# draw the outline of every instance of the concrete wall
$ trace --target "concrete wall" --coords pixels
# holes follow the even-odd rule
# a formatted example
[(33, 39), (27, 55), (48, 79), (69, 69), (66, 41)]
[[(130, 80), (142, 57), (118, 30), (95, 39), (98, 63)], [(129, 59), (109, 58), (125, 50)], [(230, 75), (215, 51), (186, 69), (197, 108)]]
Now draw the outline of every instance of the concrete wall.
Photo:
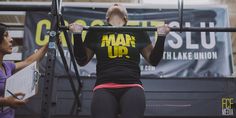
[[(235, 4), (236, 6), (236, 0), (221, 0), (218, 2), (225, 4), (227, 4), (229, 8), (230, 18), (230, 23), (231, 27), (236, 27), (236, 9)], [(232, 33), (232, 41), (233, 45), (231, 46), (233, 46), (234, 60), (234, 64), (236, 64), (236, 33)]]
[[(236, 27), (236, 9), (235, 4), (236, 6), (236, 0), (211, 0), (213, 1), (217, 4), (223, 4), (227, 5), (229, 9), (230, 21), (230, 26), (232, 27)], [(232, 43), (234, 58), (234, 65), (236, 65), (236, 32), (234, 33), (232, 33)]]

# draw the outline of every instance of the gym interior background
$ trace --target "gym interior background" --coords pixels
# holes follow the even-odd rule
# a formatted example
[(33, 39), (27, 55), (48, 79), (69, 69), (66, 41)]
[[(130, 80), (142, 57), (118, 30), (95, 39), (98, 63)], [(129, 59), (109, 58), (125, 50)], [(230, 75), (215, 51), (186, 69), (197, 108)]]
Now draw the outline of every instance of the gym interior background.
[[(98, 2), (101, 3), (109, 3), (113, 2), (116, 3), (118, 2), (128, 4), (171, 4), (171, 5), (175, 4), (177, 8), (177, 0), (63, 0), (63, 3), (68, 2), (66, 3), (73, 4), (80, 4), (80, 2), (94, 4)], [(198, 4), (221, 5), (226, 5), (228, 9), (230, 22), (230, 27), (236, 27), (236, 0), (185, 0), (185, 5), (194, 4)], [(157, 110), (161, 115), (156, 116), (151, 113), (156, 111), (155, 109), (149, 108), (150, 112), (146, 117), (175, 117), (175, 116), (179, 117), (183, 116), (184, 117), (190, 116), (195, 117), (216, 117), (222, 117), (218, 114), (214, 115), (211, 115), (215, 113), (214, 111), (210, 111), (209, 115), (200, 115), (202, 111), (200, 110), (195, 112), (190, 110), (186, 114), (181, 111), (177, 114), (178, 110), (182, 110), (179, 105), (177, 110), (170, 110), (162, 111), (163, 109), (160, 111)], [(12, 11), (10, 12), (6, 12), (0, 11), (0, 22), (10, 25), (24, 25), (25, 21), (25, 12), (16, 12)], [(14, 39), (14, 52), (17, 52), (14, 57), (9, 56), (8, 59), (17, 61), (22, 59), (22, 51), (24, 51), (23, 44), (23, 30), (17, 29), (15, 30), (11, 30), (10, 32)], [(1, 0), (0, 3), (8, 3), (23, 4), (51, 4), (51, 0)], [(22, 108), (23, 110), (19, 110), (16, 118), (31, 118), (33, 117), (38, 118), (40, 113), (37, 112), (33, 113), (28, 113), (24, 111), (38, 111), (38, 109), (34, 108), (30, 110), (29, 108), (33, 108), (29, 105), (26, 107)], [(233, 57), (234, 63), (234, 67), (236, 67), (236, 32), (231, 33), (232, 44), (232, 48), (234, 59)], [(67, 106), (63, 108), (64, 103), (61, 101), (59, 101), (60, 108), (58, 108), (54, 111), (52, 111), (56, 114), (52, 117), (64, 118), (68, 117), (66, 113), (57, 115), (57, 113), (63, 111)], [(179, 84), (180, 87), (183, 83), (180, 82), (185, 82), (185, 84), (189, 82), (190, 85), (195, 82), (184, 81), (186, 80), (168, 82), (160, 80), (160, 83), (168, 85), (169, 84)], [(206, 106), (214, 104), (209, 101), (213, 99), (210, 97), (199, 97), (199, 101), (203, 100)], [(232, 86), (230, 81), (222, 82), (222, 88), (224, 88), (224, 85), (235, 90), (236, 87), (235, 82)], [(196, 86), (200, 86), (207, 83), (211, 86), (215, 86), (220, 81), (213, 83), (204, 82), (200, 81), (195, 81)], [(30, 104), (34, 105), (34, 107), (38, 107), (39, 103), (32, 103), (38, 101), (37, 97), (32, 100)], [(90, 114), (85, 110), (85, 112), (82, 112), (83, 118), (90, 118), (86, 115)], [(148, 84), (148, 83), (152, 84), (150, 80), (146, 80), (144, 83)], [(234, 74), (231, 75), (235, 79), (236, 73), (234, 68)], [(235, 98), (236, 91), (233, 91), (233, 93), (230, 92)], [(209, 93), (206, 96), (216, 95), (217, 94)], [(169, 112), (176, 115), (165, 115)], [(86, 100), (84, 100), (85, 107), (88, 104)], [(69, 117), (77, 117), (75, 114)], [(84, 81), (87, 82), (89, 86), (91, 82)], [(83, 97), (87, 95), (86, 91)], [(197, 107), (196, 109), (201, 109), (201, 107)], [(204, 94), (198, 94), (201, 95), (205, 95), (208, 91)], [(155, 85), (150, 85), (154, 88)], [(61, 96), (64, 95), (60, 92)], [(148, 107), (154, 107), (153, 105)], [(23, 111), (25, 113), (19, 113)], [(197, 95), (198, 93), (193, 94)], [(61, 84), (58, 86), (62, 86)], [(167, 94), (167, 98), (169, 97)]]
[[(236, 9), (234, 5), (236, 4), (236, 1), (234, 0), (191, 0), (185, 0), (185, 4), (206, 4), (221, 5), (225, 5), (228, 7), (230, 20), (230, 25), (231, 27), (235, 27), (236, 25)], [(177, 0), (165, 1), (167, 0), (63, 0), (63, 2), (78, 2), (79, 5), (79, 2), (89, 2), (94, 3), (98, 2), (103, 3), (116, 2), (134, 4), (159, 4), (157, 3), (166, 4), (176, 4), (177, 6)], [(22, 25), (24, 24), (25, 16), (24, 12), (12, 12), (8, 13), (0, 12), (0, 22), (12, 25)], [(28, 5), (31, 1), (34, 4), (38, 2), (43, 3), (50, 2), (50, 0), (1, 0), (1, 2), (27, 2)], [(12, 37), (19, 40), (15, 40), (16, 43), (20, 45), (22, 45), (22, 42), (23, 32), (19, 31), (12, 35), (15, 37)], [(232, 41), (233, 53), (234, 57), (236, 56), (236, 33), (231, 33), (232, 35)], [(236, 59), (235, 57), (234, 60), (234, 64), (236, 64)]]
[[(235, 27), (236, 25), (236, 9), (234, 6), (236, 3), (236, 1), (234, 0), (189, 0), (191, 1), (185, 0), (185, 4), (202, 4), (225, 5), (228, 7), (230, 20), (230, 25), (231, 27)], [(153, 4), (151, 3), (158, 4), (158, 3), (165, 4), (176, 4), (177, 7), (177, 0), (165, 1), (167, 0), (63, 0), (63, 2), (90, 2), (94, 4), (97, 2), (99, 3), (114, 2), (126, 3), (133, 4)], [(16, 12), (6, 13), (2, 12), (0, 15), (0, 22), (10, 24), (24, 25), (25, 16), (23, 12), (18, 13)], [(5, 1), (6, 2), (28, 2), (28, 3), (32, 2), (36, 3), (37, 2), (50, 2), (50, 0), (1, 0), (1, 2)], [(232, 33), (232, 41), (233, 53), (234, 57), (236, 56), (236, 33)], [(18, 32), (18, 34), (17, 34), (12, 35), (16, 37), (13, 37), (21, 40), (23, 35), (22, 32)], [(236, 64), (236, 59), (235, 57), (234, 60), (234, 64)], [(19, 41), (20, 44), (23, 41)]]

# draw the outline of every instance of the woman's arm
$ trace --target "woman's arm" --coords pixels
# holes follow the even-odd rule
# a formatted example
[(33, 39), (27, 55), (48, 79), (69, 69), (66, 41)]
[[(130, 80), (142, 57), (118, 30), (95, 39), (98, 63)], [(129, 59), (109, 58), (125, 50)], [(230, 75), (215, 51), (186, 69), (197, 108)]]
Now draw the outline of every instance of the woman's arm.
[(90, 49), (85, 47), (82, 41), (82, 39), (81, 34), (74, 34), (74, 54), (77, 62), (80, 66), (84, 66), (85, 65), (91, 60), (94, 55), (94, 52)]
[(83, 29), (83, 26), (79, 24), (73, 23), (69, 25), (69, 27), (70, 31), (74, 33), (73, 35), (74, 37), (74, 54), (77, 62), (80, 66), (84, 66), (85, 65), (91, 60), (94, 55), (94, 52), (90, 49), (85, 47), (83, 42), (82, 39), (81, 33)]
[(165, 26), (159, 27), (158, 26), (157, 31), (158, 35), (156, 43), (154, 49), (152, 45), (152, 44), (147, 45), (146, 47), (141, 50), (141, 53), (143, 56), (151, 65), (155, 66), (159, 65), (158, 64), (161, 60), (163, 56), (164, 49), (164, 45), (166, 36), (169, 32), (170, 30), (168, 26), (166, 24)]
[(35, 53), (30, 56), (24, 60), (20, 62), (18, 62), (16, 63), (16, 67), (15, 72), (18, 71), (34, 62), (34, 61), (38, 61), (42, 59), (47, 51), (48, 47), (48, 44), (46, 44), (46, 45), (42, 47)]
[[(17, 107), (23, 105), (25, 105), (27, 101), (28, 100), (20, 100), (12, 96), (8, 96), (10, 97), (0, 97), (0, 106), (6, 106)], [(13, 95), (17, 96), (24, 96), (24, 94), (20, 93), (17, 93)]]

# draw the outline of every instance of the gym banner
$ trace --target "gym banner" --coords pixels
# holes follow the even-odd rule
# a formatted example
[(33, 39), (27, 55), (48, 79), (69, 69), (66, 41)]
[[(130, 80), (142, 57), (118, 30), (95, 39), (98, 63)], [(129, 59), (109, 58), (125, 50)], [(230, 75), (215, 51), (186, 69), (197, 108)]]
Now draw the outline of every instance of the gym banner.
[[(200, 78), (209, 77), (226, 77), (231, 76), (233, 69), (230, 33), (216, 33), (212, 32), (208, 33), (204, 32), (170, 32), (165, 43), (165, 51), (163, 55), (163, 59), (157, 67), (150, 66), (140, 55), (141, 60), (140, 67), (142, 76), (149, 77), (202, 77)], [(27, 12), (26, 15), (24, 41), (24, 45), (26, 49), (23, 56), (25, 57), (33, 53), (39, 47), (47, 43), (49, 39), (48, 32), (50, 30), (51, 20), (47, 12)], [(128, 25), (144, 27), (152, 26), (154, 27), (163, 25), (164, 23), (169, 25), (171, 27), (179, 27), (180, 23), (178, 21), (178, 9), (160, 9), (140, 7), (138, 8), (128, 8), (129, 16), (129, 20)], [(183, 16), (184, 21), (183, 25), (186, 27), (228, 27), (229, 22), (227, 9), (221, 7), (215, 8), (217, 7), (201, 8), (198, 5), (190, 9), (185, 9)], [(67, 24), (74, 22), (80, 23), (86, 26), (103, 25), (105, 24), (105, 15), (107, 8), (98, 8), (94, 7), (92, 8), (66, 7), (62, 13)], [(80, 76), (96, 76), (96, 57), (94, 57), (89, 64), (83, 67), (79, 67)], [(57, 60), (55, 70), (56, 76), (66, 76), (63, 64), (60, 57), (59, 52), (57, 52)], [(71, 69), (71, 72), (74, 72), (65, 40), (64, 34), (61, 34), (64, 51), (68, 63)], [(148, 32), (148, 33), (154, 45), (157, 36), (156, 32)], [(40, 66), (44, 71), (46, 63), (46, 58), (44, 58)], [(72, 44), (74, 39), (69, 33)], [(82, 35), (84, 39), (86, 34), (85, 30)]]

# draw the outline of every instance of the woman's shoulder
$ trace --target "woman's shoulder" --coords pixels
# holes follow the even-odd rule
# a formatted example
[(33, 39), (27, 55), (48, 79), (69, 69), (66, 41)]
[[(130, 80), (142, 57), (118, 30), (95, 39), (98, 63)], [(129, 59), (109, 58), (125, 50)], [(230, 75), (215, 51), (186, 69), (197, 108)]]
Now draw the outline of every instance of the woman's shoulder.
[(4, 66), (8, 66), (6, 67), (13, 69), (15, 68), (15, 63), (12, 61), (3, 61)]
[(3, 61), (4, 64), (9, 65), (13, 65), (11, 64), (15, 65), (16, 64), (12, 61)]

